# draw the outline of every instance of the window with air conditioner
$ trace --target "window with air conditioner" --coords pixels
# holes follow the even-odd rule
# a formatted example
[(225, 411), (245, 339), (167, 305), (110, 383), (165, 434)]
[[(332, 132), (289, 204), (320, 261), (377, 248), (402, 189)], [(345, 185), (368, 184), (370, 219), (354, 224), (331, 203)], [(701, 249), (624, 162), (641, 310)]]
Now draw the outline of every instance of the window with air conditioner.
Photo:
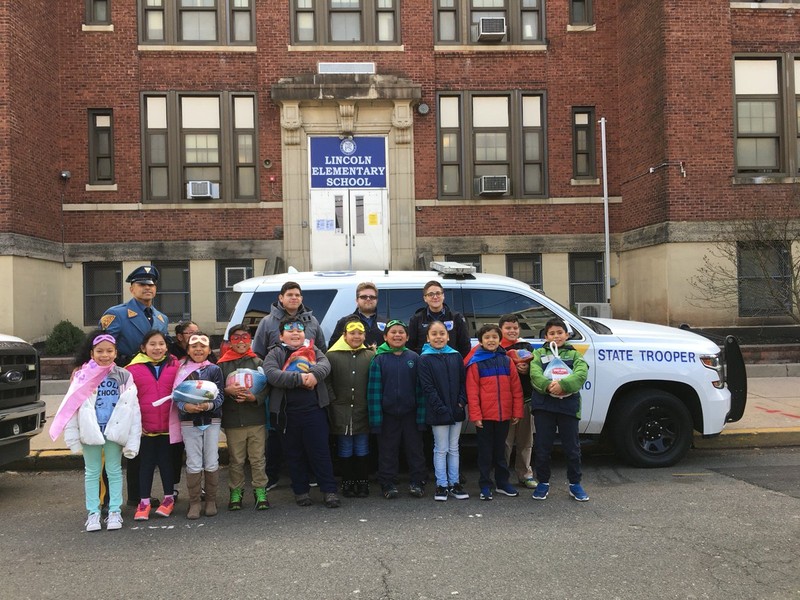
[(253, 276), (253, 261), (249, 259), (242, 260), (216, 260), (216, 317), (217, 321), (224, 322), (228, 320), (238, 300), (238, 295), (233, 288), (235, 284)]
[(542, 197), (546, 191), (545, 168), (544, 94), (532, 92), (515, 91), (503, 93), (466, 92), (458, 94), (443, 94), (438, 98), (439, 176), (439, 191), (441, 199), (508, 197)]
[(255, 201), (258, 196), (256, 159), (257, 153), (255, 95), (226, 92), (212, 94), (169, 93), (145, 93), (143, 101), (143, 117), (145, 131), (143, 153), (145, 161), (143, 199), (147, 202), (178, 202), (182, 200), (217, 199), (224, 202)]
[(469, 44), (484, 45), (488, 42), (511, 44), (544, 44), (544, 0), (434, 0), (436, 44)]

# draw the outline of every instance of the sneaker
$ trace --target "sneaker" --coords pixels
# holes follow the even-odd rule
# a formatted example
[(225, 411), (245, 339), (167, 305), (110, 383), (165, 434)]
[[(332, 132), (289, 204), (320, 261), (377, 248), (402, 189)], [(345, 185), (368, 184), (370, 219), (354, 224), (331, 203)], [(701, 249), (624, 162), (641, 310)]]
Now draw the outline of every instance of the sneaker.
[(512, 485), (509, 483), (502, 485), (498, 485), (496, 488), (496, 492), (505, 495), (509, 497), (517, 497), (519, 494), (518, 490)]
[(414, 497), (418, 498), (422, 498), (424, 495), (424, 488), (422, 484), (415, 483), (411, 483), (409, 487), (409, 494)]
[(491, 501), (493, 498), (491, 488), (487, 487), (481, 487), (480, 494), (480, 500), (487, 501)]
[(465, 491), (460, 483), (450, 486), (449, 494), (456, 499), (460, 500), (464, 500), (469, 499), (469, 494)]
[(265, 489), (267, 492), (272, 490), (278, 486), (279, 485), (278, 478), (274, 479), (268, 478), (268, 481), (266, 486)]
[(528, 489), (535, 489), (538, 482), (532, 477), (521, 479), (518, 482), (518, 483)]
[(243, 490), (240, 488), (234, 488), (230, 490), (230, 495), (229, 499), (228, 510), (231, 511), (239, 510), (242, 508)]
[(327, 508), (338, 508), (341, 506), (341, 502), (339, 498), (336, 493), (326, 493), (324, 496), (324, 503)]
[(309, 486), (312, 487), (318, 487), (318, 483), (315, 478), (316, 477), (311, 477), (309, 482)]
[(121, 529), (123, 524), (123, 520), (120, 512), (110, 512), (107, 518), (106, 517), (107, 530), (117, 530)]
[(255, 501), (255, 510), (266, 510), (270, 508), (270, 504), (267, 498), (267, 493), (265, 488), (256, 488), (253, 490)]
[(356, 497), (360, 498), (364, 498), (369, 497), (370, 491), (369, 484), (369, 480), (359, 480), (355, 482)]
[(571, 497), (580, 502), (584, 502), (589, 500), (589, 495), (585, 492), (580, 483), (569, 484), (569, 493)]
[(382, 486), (382, 491), (384, 499), (395, 499), (399, 497), (399, 493), (396, 487), (390, 484), (391, 485), (386, 485)]
[(149, 520), (149, 516), (151, 508), (151, 504), (141, 501), (140, 502), (134, 516), (134, 521), (144, 521)]
[(169, 495), (165, 496), (159, 507), (156, 509), (155, 514), (162, 517), (169, 517), (173, 510), (175, 505), (173, 496)]
[(303, 507), (307, 507), (313, 505), (313, 501), (308, 493), (300, 494), (295, 496), (295, 500), (297, 505)]
[(101, 529), (101, 517), (100, 513), (89, 513), (85, 525), (86, 531), (89, 532), (97, 531)]
[(434, 501), (446, 501), (448, 498), (448, 489), (445, 487), (437, 485), (434, 495)]
[(539, 482), (536, 487), (531, 497), (535, 500), (545, 500), (548, 494), (550, 485), (549, 483)]

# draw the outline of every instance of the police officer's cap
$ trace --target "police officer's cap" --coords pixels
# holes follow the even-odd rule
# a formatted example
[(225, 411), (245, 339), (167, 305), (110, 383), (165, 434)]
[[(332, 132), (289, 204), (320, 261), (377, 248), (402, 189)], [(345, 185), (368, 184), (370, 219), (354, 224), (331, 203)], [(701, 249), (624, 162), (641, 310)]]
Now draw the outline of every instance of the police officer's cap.
[(127, 283), (157, 284), (159, 277), (159, 271), (154, 267), (149, 265), (145, 265), (137, 268), (133, 271), (130, 274), (126, 279)]

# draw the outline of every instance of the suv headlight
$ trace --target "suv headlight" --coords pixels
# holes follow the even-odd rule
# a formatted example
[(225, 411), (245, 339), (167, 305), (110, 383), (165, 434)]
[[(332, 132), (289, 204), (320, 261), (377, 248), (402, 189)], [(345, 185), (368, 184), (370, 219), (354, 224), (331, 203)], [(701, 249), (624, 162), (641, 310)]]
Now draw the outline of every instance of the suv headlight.
[(713, 382), (714, 387), (720, 389), (724, 387), (724, 380), (722, 364), (720, 363), (719, 353), (715, 354), (707, 354), (699, 355), (699, 358), (704, 367), (716, 371), (718, 379)]

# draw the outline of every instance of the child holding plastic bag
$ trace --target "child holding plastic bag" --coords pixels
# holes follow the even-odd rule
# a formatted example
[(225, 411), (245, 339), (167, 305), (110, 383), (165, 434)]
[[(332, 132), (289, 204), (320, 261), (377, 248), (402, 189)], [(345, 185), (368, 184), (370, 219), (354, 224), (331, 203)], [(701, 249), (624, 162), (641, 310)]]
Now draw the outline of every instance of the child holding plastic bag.
[(534, 500), (545, 500), (549, 491), (551, 470), (550, 465), (551, 453), (557, 429), (563, 451), (568, 461), (567, 468), (570, 495), (577, 501), (588, 501), (589, 497), (581, 486), (581, 457), (578, 426), (581, 414), (581, 401), (580, 390), (587, 379), (588, 366), (579, 352), (567, 343), (569, 335), (566, 325), (562, 320), (556, 318), (548, 321), (545, 326), (545, 345), (536, 350), (530, 365), (530, 374), (533, 390), (531, 405), (536, 433), (535, 440), (535, 466), (538, 483), (532, 495)]

